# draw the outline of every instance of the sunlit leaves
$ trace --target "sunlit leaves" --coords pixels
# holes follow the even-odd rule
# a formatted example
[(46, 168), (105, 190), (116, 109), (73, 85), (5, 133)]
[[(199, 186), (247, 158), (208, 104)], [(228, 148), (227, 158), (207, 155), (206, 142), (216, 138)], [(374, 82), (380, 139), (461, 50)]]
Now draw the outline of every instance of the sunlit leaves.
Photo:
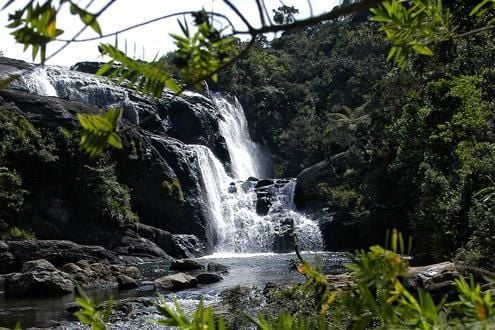
[(46, 45), (60, 35), (64, 31), (57, 29), (56, 22), (57, 9), (51, 3), (51, 1), (47, 1), (41, 5), (32, 1), (23, 8), (9, 15), (9, 23), (7, 27), (15, 30), (11, 33), (17, 42), (23, 44), (26, 50), (30, 45), (32, 48), (32, 53), (33, 61), (39, 55), (42, 62), (46, 59)]
[(80, 123), (83, 128), (83, 132), (80, 143), (81, 149), (92, 157), (99, 155), (108, 144), (116, 148), (122, 148), (121, 140), (118, 134), (118, 125), (122, 115), (122, 110), (111, 108), (106, 113), (94, 115), (86, 114), (78, 114), (77, 116)]
[[(12, 34), (17, 42), (23, 44), (26, 51), (30, 46), (33, 60), (39, 56), (42, 63), (45, 61), (47, 44), (53, 41), (64, 32), (57, 27), (57, 15), (64, 4), (70, 4), (70, 14), (77, 15), (84, 24), (91, 27), (95, 32), (101, 35), (101, 29), (97, 21), (96, 14), (93, 14), (81, 8), (75, 3), (69, 0), (63, 0), (59, 1), (59, 5), (50, 0), (40, 1), (31, 0), (22, 8), (9, 15), (9, 23), (7, 27), (14, 30)], [(11, 0), (6, 2), (3, 9), (9, 7), (14, 1)]]
[(96, 19), (96, 15), (89, 12), (79, 7), (75, 4), (71, 2), (70, 7), (70, 11), (72, 15), (78, 15), (83, 23), (89, 26), (97, 33), (101, 35), (102, 34), (100, 26), (97, 20)]
[(179, 22), (183, 35), (174, 34), (170, 34), (174, 41), (178, 49), (176, 50), (174, 63), (180, 71), (181, 77), (186, 84), (193, 84), (200, 89), (202, 80), (211, 76), (213, 81), (217, 81), (218, 78), (217, 73), (220, 68), (231, 60), (235, 39), (231, 37), (223, 37), (220, 32), (211, 25), (205, 12), (201, 11), (195, 15), (196, 21), (196, 31), (193, 35), (188, 26), (187, 21), (183, 23)]
[(110, 298), (105, 309), (100, 309), (87, 295), (82, 289), (78, 289), (80, 296), (75, 299), (77, 303), (81, 309), (73, 314), (81, 323), (91, 327), (92, 330), (105, 330), (106, 326), (105, 322), (107, 322), (112, 312), (113, 304), (113, 300)]
[(429, 56), (433, 55), (432, 47), (439, 42), (446, 40), (452, 36), (454, 30), (450, 22), (451, 19), (449, 11), (443, 7), (441, 0), (393, 0), (391, 1), (385, 1), (377, 8), (371, 9), (372, 15), (372, 20), (378, 22), (382, 25), (380, 29), (385, 33), (386, 37), (392, 44), (391, 48), (388, 55), (388, 60), (392, 60), (395, 65), (403, 68), (414, 53)]
[(195, 312), (188, 317), (184, 312), (178, 303), (174, 300), (174, 308), (169, 307), (161, 295), (158, 303), (156, 306), (157, 310), (163, 317), (157, 320), (156, 323), (163, 326), (172, 327), (177, 327), (181, 329), (194, 330), (202, 330), (206, 329), (211, 330), (225, 330), (225, 325), (222, 317), (215, 317), (212, 307), (205, 308), (202, 301), (199, 304)]
[(118, 84), (122, 84), (129, 88), (133, 89), (140, 93), (157, 97), (161, 96), (165, 88), (169, 88), (176, 93), (180, 91), (180, 87), (166, 70), (166, 59), (162, 58), (151, 62), (146, 62), (131, 58), (114, 46), (109, 44), (101, 44), (99, 48), (102, 54), (109, 56), (113, 59), (98, 70), (97, 74), (102, 75), (106, 75)]

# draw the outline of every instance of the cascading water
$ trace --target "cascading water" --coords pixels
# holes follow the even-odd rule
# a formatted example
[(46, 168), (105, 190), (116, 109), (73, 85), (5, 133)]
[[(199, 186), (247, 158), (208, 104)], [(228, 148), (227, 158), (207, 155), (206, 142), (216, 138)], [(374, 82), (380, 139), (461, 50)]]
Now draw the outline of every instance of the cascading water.
[[(197, 152), (207, 198), (214, 221), (217, 225), (218, 239), (216, 248), (217, 252), (230, 253), (265, 252), (288, 250), (293, 248), (284, 246), (284, 241), (290, 240), (291, 231), (294, 231), (302, 248), (309, 250), (321, 250), (323, 246), (320, 231), (316, 223), (294, 210), (293, 199), (295, 180), (275, 180), (268, 186), (258, 187), (258, 182), (254, 178), (250, 181), (241, 181), (251, 177), (264, 177), (266, 171), (268, 158), (260, 147), (250, 139), (244, 112), (237, 99), (233, 98), (231, 103), (228, 97), (218, 93), (211, 96), (218, 108), (222, 117), (219, 123), (220, 132), (224, 136), (231, 159), (233, 177), (229, 177), (220, 163), (207, 148), (198, 146)], [(267, 196), (268, 209), (266, 214), (260, 214), (258, 207), (260, 196)]]
[[(291, 250), (291, 246), (284, 246), (284, 241), (290, 240), (290, 232), (295, 231), (300, 247), (306, 250), (322, 250), (322, 240), (318, 226), (315, 222), (294, 210), (292, 200), (295, 180), (272, 180), (270, 185), (262, 186), (254, 179), (243, 181), (251, 177), (262, 178), (268, 175), (268, 157), (261, 147), (252, 141), (249, 136), (247, 122), (241, 105), (235, 97), (228, 97), (218, 93), (211, 96), (220, 116), (219, 127), (220, 132), (225, 139), (231, 160), (232, 176), (227, 175), (224, 167), (209, 148), (201, 145), (190, 145), (196, 155), (205, 199), (211, 220), (216, 230), (217, 252), (230, 252), (235, 253), (283, 251)], [(139, 111), (155, 112), (153, 106), (142, 98), (131, 96), (129, 90), (108, 83), (102, 78), (58, 67), (45, 67), (32, 70), (13, 83), (10, 88), (46, 96), (56, 96), (85, 103), (104, 108), (115, 106), (124, 108), (124, 117), (134, 123), (139, 123)], [(262, 201), (267, 208), (261, 213), (259, 209)]]
[(219, 128), (222, 135), (225, 139), (228, 150), (231, 157), (231, 163), (233, 175), (237, 180), (245, 180), (249, 177), (263, 178), (267, 176), (268, 158), (266, 154), (262, 148), (251, 140), (249, 136), (247, 123), (243, 108), (236, 97), (231, 98), (231, 102), (226, 96), (218, 93), (212, 95), (212, 99), (219, 110), (222, 118), (219, 122)]

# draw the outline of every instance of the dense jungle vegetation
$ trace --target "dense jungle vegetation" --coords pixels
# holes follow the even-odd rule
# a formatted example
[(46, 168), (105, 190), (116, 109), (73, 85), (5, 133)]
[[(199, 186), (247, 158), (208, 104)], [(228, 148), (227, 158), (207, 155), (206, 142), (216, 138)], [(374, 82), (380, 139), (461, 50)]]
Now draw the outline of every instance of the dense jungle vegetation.
[[(286, 32), (274, 39), (258, 38), (251, 52), (221, 75), (220, 87), (238, 96), (245, 109), (252, 134), (270, 148), (274, 159), (274, 171), (277, 176), (295, 176), (305, 168), (326, 159), (334, 168), (334, 175), (316, 186), (321, 203), (341, 213), (348, 222), (356, 223), (363, 236), (370, 235), (376, 223), (385, 228), (396, 227), (413, 236), (416, 260), (423, 262), (438, 261), (453, 258), (493, 270), (495, 247), (495, 218), (493, 212), (495, 185), (495, 126), (495, 101), (494, 36), (492, 32), (481, 33), (440, 43), (432, 57), (417, 56), (402, 70), (393, 67), (386, 59), (389, 44), (378, 30), (378, 24), (369, 21), (363, 14), (337, 21), (322, 23), (302, 30)], [(483, 26), (487, 22), (469, 16), (470, 6), (464, 1), (444, 1), (450, 9), (460, 33)]]

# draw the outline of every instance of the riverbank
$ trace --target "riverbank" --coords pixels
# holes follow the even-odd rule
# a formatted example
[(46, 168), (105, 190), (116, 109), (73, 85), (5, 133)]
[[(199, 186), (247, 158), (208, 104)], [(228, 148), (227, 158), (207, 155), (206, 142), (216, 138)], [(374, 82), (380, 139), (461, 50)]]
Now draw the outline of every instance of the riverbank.
[[(117, 307), (117, 313), (111, 328), (134, 328), (146, 325), (148, 319), (158, 317), (153, 303), (157, 301), (158, 291), (170, 302), (174, 296), (186, 311), (193, 311), (201, 299), (208, 305), (219, 305), (222, 301), (223, 292), (239, 286), (253, 290), (262, 291), (268, 283), (286, 284), (303, 282), (304, 278), (297, 273), (289, 271), (290, 261), (296, 259), (295, 253), (276, 254), (272, 253), (252, 253), (250, 254), (216, 254), (192, 260), (201, 266), (203, 270), (170, 270), (171, 262), (164, 260), (157, 260), (135, 264), (141, 275), (136, 279), (137, 287), (129, 290), (120, 290), (116, 287), (100, 290), (88, 290), (88, 294), (97, 302), (103, 302), (111, 296), (116, 300), (121, 302), (121, 307)], [(68, 329), (77, 329), (78, 325), (70, 314), (74, 311), (74, 293), (58, 297), (26, 298), (13, 298), (6, 296), (4, 291), (0, 295), (1, 322), (0, 326), (12, 326), (19, 320), (24, 327), (54, 327), (61, 324)], [(161, 289), (157, 291), (154, 285), (155, 280), (166, 276), (183, 272), (196, 277), (214, 264), (226, 265), (228, 272), (218, 271), (224, 280), (216, 283), (206, 284), (198, 283), (196, 286), (178, 291)], [(326, 272), (337, 273), (344, 271), (343, 265), (349, 261), (345, 253), (320, 252), (303, 254), (306, 259)]]

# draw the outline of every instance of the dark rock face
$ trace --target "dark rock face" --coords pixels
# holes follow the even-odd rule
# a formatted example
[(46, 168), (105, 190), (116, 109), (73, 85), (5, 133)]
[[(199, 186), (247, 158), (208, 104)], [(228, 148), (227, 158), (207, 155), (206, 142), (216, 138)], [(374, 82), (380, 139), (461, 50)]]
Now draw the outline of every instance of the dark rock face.
[(137, 225), (139, 235), (153, 242), (166, 253), (176, 258), (187, 258), (200, 257), (206, 254), (206, 246), (198, 240), (196, 236), (192, 235), (186, 235), (176, 234), (174, 235), (164, 230), (163, 230), (142, 224)]
[(286, 253), (294, 251), (294, 247), (296, 242), (294, 231), (294, 223), (293, 219), (287, 218), (282, 221), (280, 225), (277, 233), (274, 239), (273, 246), (273, 252), (280, 253)]
[(109, 264), (120, 264), (121, 262), (116, 254), (99, 246), (89, 246), (81, 245), (68, 241), (45, 241), (39, 240), (37, 241), (0, 241), (0, 259), (5, 261), (0, 268), (0, 273), (6, 273), (20, 271), (24, 263), (31, 260), (44, 259), (56, 266), (61, 266), (67, 263), (74, 262), (81, 260), (85, 260), (105, 262)]
[(196, 261), (188, 259), (184, 259), (182, 260), (177, 260), (171, 264), (170, 269), (172, 271), (179, 271), (179, 272), (183, 271), (187, 271), (202, 270), (204, 269), (203, 265), (202, 265)]
[(74, 292), (74, 284), (70, 279), (69, 275), (56, 269), (54, 265), (44, 259), (27, 261), (22, 267), (22, 273), (15, 273), (5, 276), (4, 281), (4, 290), (8, 296), (59, 296)]
[[(28, 94), (30, 88), (20, 80), (13, 84), (10, 91), (0, 92), (0, 106), (9, 103), (9, 111), (27, 118), (36, 128), (57, 137), (54, 142), (57, 148), (64, 151), (56, 154), (57, 160), (50, 164), (29, 163), (29, 168), (16, 169), (30, 185), (34, 185), (29, 200), (31, 212), (24, 217), (24, 222), (40, 239), (69, 239), (78, 243), (107, 246), (108, 241), (113, 243), (115, 236), (125, 232), (127, 228), (116, 228), (114, 224), (102, 225), (101, 219), (92, 219), (88, 216), (87, 207), (73, 192), (78, 189), (78, 179), (86, 174), (71, 170), (79, 164), (95, 165), (76, 149), (65, 153), (73, 147), (66, 141), (59, 137), (61, 128), (72, 134), (78, 126), (76, 113), (96, 113), (113, 105), (124, 108), (125, 125), (141, 122), (146, 117), (151, 116), (141, 128), (128, 126), (122, 136), (123, 150), (110, 150), (106, 156), (105, 164), (115, 164), (115, 173), (118, 183), (129, 188), (131, 208), (139, 217), (141, 223), (153, 226), (173, 234), (195, 235), (200, 241), (206, 242), (206, 250), (211, 249), (215, 230), (204, 202), (197, 159), (194, 149), (186, 143), (201, 144), (207, 146), (228, 166), (229, 157), (225, 142), (218, 129), (219, 112), (210, 100), (199, 94), (187, 93), (178, 98), (167, 91), (160, 100), (151, 99), (84, 73), (52, 67), (46, 67), (46, 77), (60, 98)], [(204, 250), (199, 242), (192, 236), (175, 237), (173, 245), (165, 244), (163, 238), (168, 235), (153, 235), (157, 238), (157, 246), (179, 257), (189, 257), (203, 254)], [(0, 72), (11, 72), (20, 70), (33, 71), (39, 68), (25, 62), (0, 58)], [(73, 69), (93, 74), (101, 63), (79, 63)], [(55, 179), (73, 176), (72, 184)], [(158, 251), (147, 250), (144, 255), (161, 255)], [(2, 254), (0, 245), (0, 258), (12, 259), (8, 254)], [(25, 172), (33, 174), (33, 180), (24, 177)], [(79, 137), (75, 135), (65, 138), (75, 140)], [(34, 174), (32, 168), (38, 168), (40, 173)], [(120, 253), (129, 253), (121, 249)]]
[(32, 271), (34, 272), (21, 273), (15, 273), (5, 277), (4, 288), (6, 295), (11, 296), (60, 296), (74, 292), (74, 284), (67, 275), (59, 271)]
[(109, 247), (111, 250), (120, 255), (129, 256), (140, 257), (145, 259), (164, 258), (168, 258), (172, 259), (160, 248), (154, 243), (146, 238), (140, 237), (134, 232), (127, 230), (123, 235), (119, 235), (115, 240)]

